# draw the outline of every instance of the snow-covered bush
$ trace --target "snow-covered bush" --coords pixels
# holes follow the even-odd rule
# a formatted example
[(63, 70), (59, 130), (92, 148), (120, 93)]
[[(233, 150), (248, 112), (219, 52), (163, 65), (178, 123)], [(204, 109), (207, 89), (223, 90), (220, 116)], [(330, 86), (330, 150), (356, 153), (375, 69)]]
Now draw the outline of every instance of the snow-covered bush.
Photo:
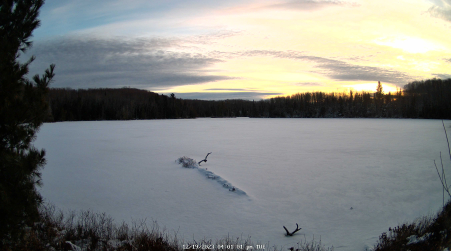
[(197, 162), (193, 159), (189, 158), (185, 156), (178, 158), (177, 161), (178, 164), (182, 164), (183, 167), (188, 168), (197, 168), (198, 166)]

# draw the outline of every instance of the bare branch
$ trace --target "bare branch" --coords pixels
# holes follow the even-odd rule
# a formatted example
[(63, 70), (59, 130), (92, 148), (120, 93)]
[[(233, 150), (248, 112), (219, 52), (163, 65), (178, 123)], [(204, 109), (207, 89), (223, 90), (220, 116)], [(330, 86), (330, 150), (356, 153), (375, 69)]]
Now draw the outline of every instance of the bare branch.
[(299, 228), (298, 224), (296, 222), (296, 229), (292, 232), (290, 233), (284, 225), (283, 228), (284, 228), (286, 232), (286, 236), (292, 236), (298, 231), (302, 229), (303, 228)]
[(450, 159), (451, 161), (451, 150), (447, 134), (446, 128), (442, 119), (442, 124), (444, 129), (446, 138), (447, 140), (448, 148)]
[[(434, 165), (441, 182), (443, 190), (443, 205), (444, 207), (444, 202), (445, 192), (445, 190), (450, 197), (451, 197), (451, 193), (449, 189), (451, 188), (447, 183), (446, 174), (444, 166), (441, 151), (440, 154), (441, 174), (437, 166), (437, 164), (435, 160), (434, 161)], [(447, 142), (449, 155), (451, 161), (451, 149), (449, 144), (449, 140), (447, 134), (446, 128), (444, 124), (444, 122), (442, 119), (442, 123), (446, 138)]]
[(289, 232), (285, 226), (282, 227), (285, 229), (286, 233), (287, 236), (291, 236), (290, 232)]

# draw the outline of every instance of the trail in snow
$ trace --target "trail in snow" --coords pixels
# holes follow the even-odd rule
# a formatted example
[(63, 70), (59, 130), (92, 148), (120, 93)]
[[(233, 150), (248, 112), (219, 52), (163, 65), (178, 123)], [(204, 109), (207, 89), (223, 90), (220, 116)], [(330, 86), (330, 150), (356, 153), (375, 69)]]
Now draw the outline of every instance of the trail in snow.
[(246, 195), (246, 192), (234, 186), (229, 182), (221, 177), (217, 175), (212, 172), (202, 168), (197, 168), (199, 172), (200, 172), (203, 174), (209, 179), (215, 180), (225, 188), (232, 192), (242, 195)]
[(189, 157), (184, 156), (179, 158), (176, 162), (186, 168), (189, 168), (196, 169), (201, 173), (208, 179), (214, 180), (221, 184), (223, 188), (227, 189), (231, 192), (242, 195), (246, 195), (246, 192), (234, 186), (229, 182), (218, 175), (210, 171), (209, 171), (205, 168), (200, 168), (197, 162)]

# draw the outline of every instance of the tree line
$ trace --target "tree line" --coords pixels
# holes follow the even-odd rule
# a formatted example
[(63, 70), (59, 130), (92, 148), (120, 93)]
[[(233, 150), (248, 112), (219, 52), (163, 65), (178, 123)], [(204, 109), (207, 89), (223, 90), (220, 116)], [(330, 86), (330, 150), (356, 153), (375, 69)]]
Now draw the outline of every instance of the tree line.
[(290, 96), (281, 96), (258, 101), (240, 100), (236, 99), (215, 101), (184, 99), (177, 98), (174, 94), (168, 96), (144, 90), (131, 88), (109, 89), (65, 89), (51, 88), (49, 94), (49, 101), (50, 107), (48, 121), (81, 121), (104, 120), (157, 119), (193, 118), (202, 117), (228, 117), (297, 118), (418, 118), (451, 119), (451, 79), (430, 79), (428, 80), (411, 82), (394, 93), (384, 93), (380, 83), (374, 93), (364, 91), (360, 92), (351, 91), (339, 93), (311, 92), (298, 93)]

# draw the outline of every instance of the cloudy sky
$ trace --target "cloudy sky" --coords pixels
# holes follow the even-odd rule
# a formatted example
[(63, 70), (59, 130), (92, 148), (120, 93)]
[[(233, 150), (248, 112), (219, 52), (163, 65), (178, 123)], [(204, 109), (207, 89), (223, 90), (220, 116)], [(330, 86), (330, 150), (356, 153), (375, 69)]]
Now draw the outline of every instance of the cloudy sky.
[(393, 91), (414, 80), (451, 77), (451, 0), (259, 0), (228, 0), (216, 1), (194, 0), (95, 0), (47, 0), (40, 13), (41, 25), (34, 33), (34, 45), (27, 55), (34, 54), (37, 58), (30, 68), (32, 74), (40, 73), (52, 63), (56, 63), (56, 77), (51, 87), (88, 88), (110, 88), (131, 87), (144, 89), (163, 94), (175, 93), (176, 97), (203, 99), (257, 99), (309, 91), (339, 92), (353, 90), (376, 90), (377, 80), (382, 82), (385, 92)]

